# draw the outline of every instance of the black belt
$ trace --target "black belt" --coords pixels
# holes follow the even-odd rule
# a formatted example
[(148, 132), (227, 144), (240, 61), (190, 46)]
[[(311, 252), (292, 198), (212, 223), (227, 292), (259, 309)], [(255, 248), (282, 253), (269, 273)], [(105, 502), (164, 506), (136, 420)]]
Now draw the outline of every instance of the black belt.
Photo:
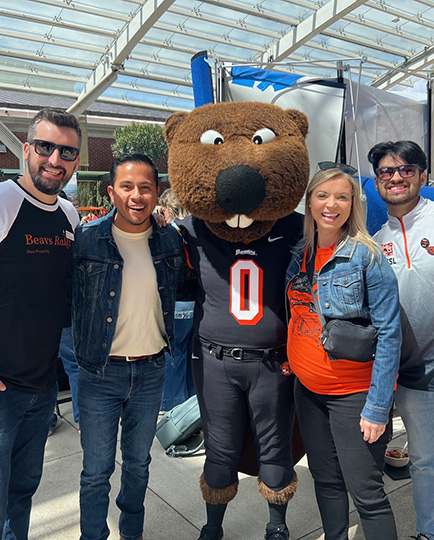
[[(236, 347), (231, 348), (218, 345), (208, 341), (201, 339), (201, 341), (209, 346), (210, 352), (215, 354), (216, 358), (221, 360), (224, 356), (231, 357), (236, 360), (243, 361), (255, 360), (260, 361), (265, 361), (275, 359), (286, 353), (286, 344), (276, 348), (262, 349), (248, 349)], [(286, 360), (286, 354), (284, 358)]]
[(132, 361), (138, 361), (143, 360), (150, 361), (154, 360), (158, 358), (164, 353), (164, 349), (163, 348), (160, 352), (153, 354), (149, 355), (137, 356), (122, 356), (110, 355), (109, 358), (111, 360)]

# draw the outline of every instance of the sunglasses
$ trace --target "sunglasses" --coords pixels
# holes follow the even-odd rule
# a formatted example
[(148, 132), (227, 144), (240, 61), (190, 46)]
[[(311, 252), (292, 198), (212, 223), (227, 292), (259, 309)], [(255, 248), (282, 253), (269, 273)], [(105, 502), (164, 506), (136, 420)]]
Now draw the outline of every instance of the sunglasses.
[(347, 174), (354, 175), (357, 173), (357, 169), (349, 165), (335, 162), (327, 161), (322, 161), (324, 162), (319, 162), (318, 165), (319, 169), (324, 171), (327, 170), (331, 169), (336, 168)]
[(418, 167), (413, 164), (404, 164), (399, 166), (394, 167), (390, 166), (377, 168), (375, 171), (376, 175), (379, 180), (386, 181), (391, 180), (397, 170), (401, 178), (410, 178), (414, 176)]
[(76, 160), (80, 153), (80, 149), (75, 147), (62, 145), (58, 145), (54, 143), (47, 141), (38, 139), (34, 139), (28, 142), (30, 145), (34, 145), (35, 152), (39, 155), (47, 157), (51, 156), (54, 152), (57, 149), (62, 160), (72, 162)]

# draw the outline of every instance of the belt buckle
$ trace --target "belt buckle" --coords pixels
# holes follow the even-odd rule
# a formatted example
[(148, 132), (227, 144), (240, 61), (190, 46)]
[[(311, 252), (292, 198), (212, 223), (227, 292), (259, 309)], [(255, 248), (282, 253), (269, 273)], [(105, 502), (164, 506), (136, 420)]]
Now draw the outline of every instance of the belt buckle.
[(232, 357), (233, 358), (237, 360), (243, 360), (243, 349), (239, 348), (232, 348), (230, 352), (230, 353)]

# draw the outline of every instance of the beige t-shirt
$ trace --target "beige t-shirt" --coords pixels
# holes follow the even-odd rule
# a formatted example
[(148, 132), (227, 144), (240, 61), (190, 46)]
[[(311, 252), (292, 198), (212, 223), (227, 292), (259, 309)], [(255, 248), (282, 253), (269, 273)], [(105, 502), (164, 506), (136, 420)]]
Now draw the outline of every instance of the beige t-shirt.
[(110, 352), (114, 356), (141, 356), (154, 354), (162, 350), (166, 343), (164, 338), (165, 330), (160, 297), (158, 291), (157, 277), (150, 251), (148, 240), (152, 232), (152, 227), (142, 233), (127, 233), (112, 225), (113, 236), (124, 262), (120, 303), (115, 334)]

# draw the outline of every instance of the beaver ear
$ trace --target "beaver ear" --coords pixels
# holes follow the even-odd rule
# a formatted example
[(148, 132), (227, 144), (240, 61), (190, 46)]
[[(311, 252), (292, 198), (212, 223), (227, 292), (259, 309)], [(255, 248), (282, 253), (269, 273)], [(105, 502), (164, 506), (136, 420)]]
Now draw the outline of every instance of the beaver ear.
[(286, 112), (290, 119), (295, 122), (304, 138), (306, 138), (308, 131), (309, 124), (308, 123), (308, 119), (306, 115), (302, 112), (295, 109), (287, 109)]
[(176, 132), (177, 128), (182, 122), (184, 120), (188, 113), (182, 112), (177, 112), (168, 117), (166, 121), (165, 128), (165, 136), (166, 140), (169, 145), (173, 141), (175, 132)]

